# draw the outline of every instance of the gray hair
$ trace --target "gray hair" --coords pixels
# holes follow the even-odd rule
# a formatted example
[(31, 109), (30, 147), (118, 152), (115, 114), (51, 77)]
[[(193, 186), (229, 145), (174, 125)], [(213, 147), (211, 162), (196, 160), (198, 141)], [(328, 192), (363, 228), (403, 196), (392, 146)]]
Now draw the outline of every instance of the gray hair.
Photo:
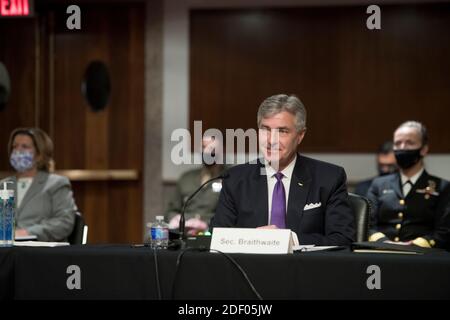
[(416, 129), (420, 134), (422, 143), (423, 146), (428, 144), (428, 132), (426, 127), (421, 123), (417, 121), (405, 121), (407, 122), (403, 122), (395, 131), (399, 130), (400, 128), (407, 127)]
[(284, 111), (288, 112), (295, 116), (295, 124), (297, 132), (303, 131), (306, 127), (306, 110), (303, 104), (297, 96), (293, 95), (280, 94), (269, 97), (262, 102), (258, 110), (257, 117), (257, 123), (259, 128), (263, 118), (266, 118)]

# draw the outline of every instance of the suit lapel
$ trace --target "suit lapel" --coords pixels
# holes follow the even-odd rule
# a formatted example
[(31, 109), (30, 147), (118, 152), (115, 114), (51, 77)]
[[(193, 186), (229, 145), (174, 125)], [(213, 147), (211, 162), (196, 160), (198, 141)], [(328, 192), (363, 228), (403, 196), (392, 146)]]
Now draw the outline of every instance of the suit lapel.
[(34, 178), (30, 187), (27, 191), (23, 199), (22, 200), (20, 207), (18, 209), (18, 214), (20, 213), (23, 208), (36, 194), (42, 190), (42, 185), (45, 181), (47, 179), (48, 173), (38, 171), (37, 175)]
[(263, 164), (258, 160), (258, 166), (256, 166), (256, 171), (254, 175), (254, 178), (256, 186), (256, 191), (255, 208), (255, 215), (258, 220), (258, 226), (264, 226), (269, 224), (268, 217), (269, 210), (268, 207), (268, 190), (267, 177), (265, 173), (265, 168)]
[(305, 164), (300, 155), (298, 155), (291, 180), (289, 193), (287, 213), (286, 222), (287, 227), (293, 230), (297, 230), (300, 222), (301, 217), (303, 214), (303, 209), (306, 203), (310, 187), (311, 181), (311, 177), (308, 169)]
[(400, 199), (404, 198), (403, 193), (403, 191), (401, 185), (400, 173), (398, 173), (393, 176), (391, 186), (396, 193), (399, 199)]

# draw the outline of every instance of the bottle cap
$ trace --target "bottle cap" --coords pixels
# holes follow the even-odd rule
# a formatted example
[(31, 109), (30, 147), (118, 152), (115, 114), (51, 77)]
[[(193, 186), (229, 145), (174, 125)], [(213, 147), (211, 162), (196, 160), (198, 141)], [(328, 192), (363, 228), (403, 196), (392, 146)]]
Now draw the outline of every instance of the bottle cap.
[(14, 197), (14, 190), (11, 190), (7, 189), (7, 184), (10, 183), (14, 183), (11, 181), (7, 181), (3, 182), (3, 189), (0, 190), (0, 198), (3, 200), (7, 200), (11, 197)]

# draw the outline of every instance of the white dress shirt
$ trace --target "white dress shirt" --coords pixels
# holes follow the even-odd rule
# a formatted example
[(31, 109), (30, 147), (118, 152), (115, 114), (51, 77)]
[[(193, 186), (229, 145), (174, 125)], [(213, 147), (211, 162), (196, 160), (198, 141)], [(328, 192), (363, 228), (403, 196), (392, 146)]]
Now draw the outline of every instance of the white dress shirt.
[[(275, 176), (274, 176), (277, 172), (265, 161), (266, 174), (268, 189), (268, 220), (270, 224), (271, 218), (272, 201), (273, 193), (277, 180)], [(284, 170), (280, 171), (283, 175), (282, 182), (284, 186), (286, 198), (286, 210), (287, 212), (288, 204), (289, 190), (292, 176), (296, 161), (297, 155), (295, 157)]]
[[(401, 180), (403, 192), (403, 196), (406, 197), (412, 188), (420, 177), (424, 171), (424, 169), (422, 166), (421, 170), (411, 177), (408, 177), (402, 174), (401, 175)], [(409, 180), (413, 184), (407, 183), (405, 183)]]

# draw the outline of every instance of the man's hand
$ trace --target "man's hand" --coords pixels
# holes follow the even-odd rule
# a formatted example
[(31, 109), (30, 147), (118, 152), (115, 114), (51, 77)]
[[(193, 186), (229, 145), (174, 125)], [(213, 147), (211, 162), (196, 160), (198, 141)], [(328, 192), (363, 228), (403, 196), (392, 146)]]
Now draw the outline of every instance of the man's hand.
[[(189, 235), (195, 235), (199, 232), (201, 231), (205, 231), (208, 229), (208, 225), (206, 222), (201, 219), (199, 215), (196, 215), (196, 217), (189, 219), (185, 222), (186, 233)], [(178, 215), (174, 216), (169, 223), (169, 228), (172, 229), (178, 229), (179, 227), (180, 220), (181, 216), (179, 213)]]
[(275, 225), (267, 225), (265, 226), (257, 227), (257, 229), (277, 229), (279, 228)]
[(179, 224), (181, 216), (182, 215), (178, 214), (176, 215), (170, 220), (169, 225), (169, 229), (177, 229), (179, 228)]
[(189, 235), (197, 235), (199, 231), (204, 231), (208, 229), (208, 224), (199, 217), (194, 217), (196, 218), (192, 218), (186, 221), (186, 227), (188, 236)]
[(30, 235), (27, 231), (26, 229), (16, 229), (15, 232), (15, 237), (19, 237), (28, 236)]

